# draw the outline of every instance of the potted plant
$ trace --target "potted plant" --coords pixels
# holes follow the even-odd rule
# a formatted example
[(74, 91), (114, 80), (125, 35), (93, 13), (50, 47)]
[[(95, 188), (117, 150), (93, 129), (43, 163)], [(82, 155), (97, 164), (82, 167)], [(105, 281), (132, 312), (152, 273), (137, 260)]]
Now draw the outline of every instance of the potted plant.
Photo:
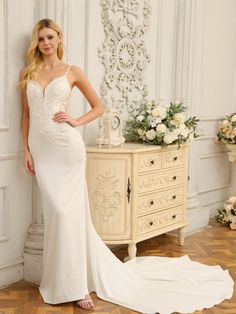
[(236, 112), (225, 116), (220, 122), (219, 124), (218, 131), (216, 137), (216, 142), (221, 142), (226, 144), (227, 149), (229, 149), (229, 151), (228, 156), (230, 161), (236, 161), (236, 116)]
[(218, 212), (216, 216), (215, 217), (216, 221), (221, 224), (229, 227), (234, 230), (236, 230), (236, 197), (234, 196), (232, 196), (225, 202), (222, 209), (218, 209)]

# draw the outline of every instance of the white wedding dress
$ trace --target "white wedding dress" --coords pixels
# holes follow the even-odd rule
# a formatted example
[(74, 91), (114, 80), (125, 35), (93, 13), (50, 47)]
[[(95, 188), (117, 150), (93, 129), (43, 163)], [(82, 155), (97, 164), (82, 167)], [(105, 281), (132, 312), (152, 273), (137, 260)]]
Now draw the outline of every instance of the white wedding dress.
[(177, 311), (181, 313), (189, 313), (214, 306), (225, 299), (230, 299), (233, 292), (233, 282), (227, 270), (223, 270), (220, 266), (208, 266), (190, 260), (187, 255), (180, 258), (150, 257), (137, 257), (124, 263), (117, 258), (103, 242), (97, 233), (91, 221), (85, 173), (86, 157), (85, 145), (79, 131), (68, 123), (59, 123), (52, 120), (56, 111), (68, 111), (71, 88), (67, 79), (68, 67), (67, 72), (51, 81), (43, 91), (41, 86), (35, 80), (27, 80), (27, 95), (30, 113), (30, 124), (28, 142), (34, 165), (36, 177), (42, 196), (44, 223), (43, 275), (39, 289), (44, 302), (51, 304), (73, 301), (84, 298), (87, 293), (94, 291), (100, 298), (142, 313), (156, 313), (167, 314)]

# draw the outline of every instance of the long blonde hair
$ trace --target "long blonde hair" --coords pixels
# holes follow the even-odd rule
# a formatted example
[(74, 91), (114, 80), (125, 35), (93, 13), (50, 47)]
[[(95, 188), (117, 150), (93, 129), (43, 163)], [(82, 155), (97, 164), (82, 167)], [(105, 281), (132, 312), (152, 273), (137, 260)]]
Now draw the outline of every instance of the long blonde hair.
[[(35, 77), (35, 73), (41, 70), (42, 68), (43, 62), (43, 58), (42, 54), (38, 48), (38, 32), (42, 29), (46, 27), (46, 28), (50, 28), (57, 32), (58, 36), (62, 36), (62, 32), (60, 28), (57, 24), (56, 22), (51, 19), (47, 18), (40, 20), (34, 25), (32, 32), (31, 42), (26, 54), (27, 61), (28, 65), (25, 70), (27, 70), (23, 79), (19, 84), (19, 88), (22, 89), (26, 88), (27, 80), (36, 78)], [(58, 45), (57, 54), (59, 59), (62, 60), (64, 52), (64, 46), (62, 42), (61, 41)]]

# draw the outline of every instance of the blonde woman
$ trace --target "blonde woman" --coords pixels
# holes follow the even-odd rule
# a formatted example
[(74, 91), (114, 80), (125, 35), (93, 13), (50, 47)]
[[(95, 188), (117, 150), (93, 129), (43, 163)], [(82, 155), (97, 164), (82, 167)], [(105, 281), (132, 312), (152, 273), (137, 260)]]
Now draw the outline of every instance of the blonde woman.
[[(186, 256), (178, 258), (152, 257), (138, 257), (125, 263), (116, 258), (99, 237), (91, 221), (85, 175), (86, 153), (84, 143), (77, 127), (85, 124), (93, 120), (103, 113), (103, 105), (86, 77), (80, 69), (73, 65), (68, 65), (63, 62), (63, 36), (60, 28), (55, 22), (49, 19), (42, 19), (33, 28), (31, 43), (27, 53), (27, 67), (20, 72), (20, 86), (22, 101), (22, 130), (24, 149), (24, 166), (29, 175), (35, 175), (41, 192), (43, 209), (44, 227), (43, 272), (39, 289), (44, 302), (52, 304), (75, 301), (78, 306), (85, 309), (92, 309), (94, 305), (89, 293), (93, 291), (101, 298), (137, 311), (151, 314), (156, 312), (168, 314), (176, 311), (184, 313), (191, 313), (204, 307), (211, 307), (226, 298), (230, 298), (233, 290), (233, 282), (227, 271), (223, 271), (219, 266), (209, 266), (193, 262)], [(90, 111), (78, 118), (73, 118), (69, 113), (69, 101), (71, 92), (74, 87), (79, 89), (87, 99), (91, 107)]]

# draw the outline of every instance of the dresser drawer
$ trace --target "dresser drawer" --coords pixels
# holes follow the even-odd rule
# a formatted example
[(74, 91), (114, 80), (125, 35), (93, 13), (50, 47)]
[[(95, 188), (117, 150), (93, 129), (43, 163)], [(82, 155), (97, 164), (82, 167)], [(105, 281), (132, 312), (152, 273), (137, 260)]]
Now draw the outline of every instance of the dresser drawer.
[(137, 229), (138, 236), (152, 231), (158, 229), (163, 228), (172, 224), (175, 224), (179, 222), (183, 221), (184, 215), (184, 210), (183, 206), (180, 206), (166, 210), (157, 213), (151, 214), (141, 217), (138, 218), (138, 231)]
[(138, 196), (137, 201), (138, 215), (148, 214), (149, 213), (155, 211), (162, 210), (168, 207), (172, 207), (183, 203), (184, 199), (184, 191), (183, 187), (178, 187), (172, 189), (161, 191), (156, 192), (148, 195)]
[(157, 152), (155, 153), (143, 154), (139, 154), (138, 165), (138, 172), (141, 173), (148, 171), (158, 170), (161, 169), (162, 157), (162, 156), (161, 152)]
[(138, 176), (137, 185), (138, 189), (138, 193), (141, 193), (154, 191), (161, 188), (170, 188), (174, 186), (179, 185), (184, 183), (185, 175), (184, 169), (182, 168), (178, 168), (180, 169), (175, 169), (157, 172), (151, 174), (147, 174)]
[(178, 149), (170, 151), (162, 152), (162, 168), (167, 168), (181, 166), (184, 164), (184, 151), (181, 147), (180, 149)]

